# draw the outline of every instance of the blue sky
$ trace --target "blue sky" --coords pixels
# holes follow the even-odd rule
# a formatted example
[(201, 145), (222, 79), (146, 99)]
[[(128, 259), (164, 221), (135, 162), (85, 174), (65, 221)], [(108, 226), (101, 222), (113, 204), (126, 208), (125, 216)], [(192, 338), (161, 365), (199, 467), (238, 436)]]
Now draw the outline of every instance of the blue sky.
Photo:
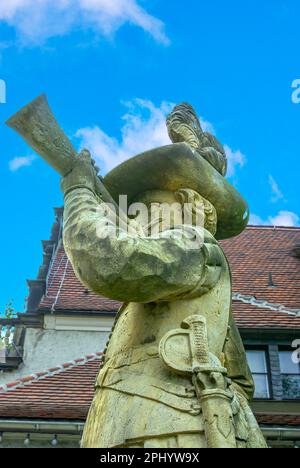
[(17, 310), (23, 312), (27, 278), (35, 278), (42, 259), (41, 239), (48, 239), (54, 218), (53, 207), (62, 205), (58, 176), (26, 146), (18, 136), (4, 125), (5, 120), (22, 106), (44, 91), (60, 123), (77, 147), (88, 146), (99, 161), (103, 173), (123, 159), (149, 148), (169, 142), (163, 121), (172, 104), (187, 101), (194, 105), (206, 128), (211, 129), (225, 146), (230, 162), (229, 179), (249, 201), (253, 222), (263, 224), (299, 225), (300, 212), (298, 189), (300, 162), (300, 103), (292, 102), (292, 83), (300, 77), (299, 45), (300, 35), (299, 23), (300, 5), (298, 0), (250, 0), (243, 2), (236, 0), (168, 0), (11, 0), (0, 4), (0, 78), (6, 82), (6, 104), (0, 104), (1, 233), (0, 312), (11, 298)]

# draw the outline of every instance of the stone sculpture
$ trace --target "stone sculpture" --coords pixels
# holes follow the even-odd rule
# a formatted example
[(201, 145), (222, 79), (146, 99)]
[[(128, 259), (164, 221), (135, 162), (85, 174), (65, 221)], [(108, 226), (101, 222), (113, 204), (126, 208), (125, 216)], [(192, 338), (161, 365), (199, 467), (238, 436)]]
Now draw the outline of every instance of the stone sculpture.
[[(207, 448), (264, 448), (266, 444), (249, 404), (253, 394), (254, 386), (242, 342), (231, 312), (231, 281), (230, 268), (218, 240), (238, 235), (247, 225), (249, 215), (247, 205), (239, 194), (225, 179), (227, 163), (224, 149), (213, 136), (203, 132), (195, 111), (187, 103), (177, 106), (166, 121), (173, 144), (144, 153), (123, 163), (104, 178), (98, 177), (95, 165), (88, 151), (77, 154), (58, 126), (45, 100), (42, 96), (21, 111), (7, 123), (20, 133), (37, 152), (62, 174), (62, 188), (65, 199), (63, 240), (66, 252), (78, 277), (84, 285), (96, 293), (124, 302), (117, 316), (96, 384), (95, 396), (87, 419), (82, 441), (82, 447)], [(138, 217), (130, 220), (123, 211), (116, 222), (114, 208), (118, 205), (119, 197), (126, 195), (129, 204), (159, 207), (154, 223), (142, 223)], [(183, 212), (186, 206), (190, 208), (191, 224), (183, 223)], [(162, 206), (169, 207), (170, 221), (166, 227)], [(202, 206), (202, 226), (195, 222)]]

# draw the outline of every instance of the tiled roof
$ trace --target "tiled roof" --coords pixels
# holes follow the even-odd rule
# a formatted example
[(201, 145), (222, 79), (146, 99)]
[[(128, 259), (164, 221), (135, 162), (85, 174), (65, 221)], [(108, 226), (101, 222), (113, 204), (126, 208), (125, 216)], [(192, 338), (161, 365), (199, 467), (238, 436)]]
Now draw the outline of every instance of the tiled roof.
[(94, 294), (86, 289), (75, 276), (72, 266), (68, 260), (63, 247), (62, 243), (60, 243), (52, 263), (50, 271), (48, 276), (46, 293), (42, 299), (40, 306), (40, 310), (50, 310), (54, 307), (56, 311), (63, 310), (69, 310), (115, 312), (120, 307), (120, 303)]
[[(234, 293), (239, 295), (233, 304), (235, 318), (240, 328), (300, 328), (300, 318), (287, 312), (282, 306), (296, 311), (300, 309), (300, 259), (294, 257), (290, 254), (294, 244), (300, 244), (300, 228), (286, 228), (250, 227), (237, 238), (221, 242), (232, 267)], [(0, 418), (27, 418), (85, 420), (94, 392), (94, 383), (99, 370), (101, 352), (22, 379), (0, 387)], [(39, 310), (74, 311), (99, 311), (113, 313), (119, 308), (120, 303), (96, 295), (86, 290), (76, 278), (71, 265), (66, 256), (62, 245), (59, 245), (49, 271), (46, 293), (40, 304)], [(277, 425), (300, 426), (300, 416), (279, 414), (257, 414), (260, 424), (269, 425)], [(269, 276), (271, 272), (275, 287), (269, 287)], [(259, 301), (266, 301), (265, 306)]]
[(296, 317), (285, 313), (262, 308), (236, 301), (233, 301), (233, 310), (235, 319), (237, 324), (240, 329), (250, 328), (277, 329), (300, 329), (300, 317)]
[[(232, 269), (234, 292), (247, 295), (250, 294), (258, 299), (265, 300), (271, 303), (278, 303), (290, 308), (300, 309), (300, 258), (292, 257), (292, 250), (295, 245), (300, 243), (300, 228), (248, 227), (240, 236), (226, 241), (222, 241), (222, 245), (229, 259)], [(271, 273), (275, 287), (269, 287), (269, 274)]]
[[(295, 244), (300, 244), (300, 228), (284, 228), (256, 227), (249, 227), (238, 237), (220, 243), (228, 257), (232, 269), (233, 281), (233, 291), (238, 294), (252, 296), (259, 301), (266, 301), (272, 304), (277, 304), (278, 308), (282, 306), (288, 309), (300, 310), (300, 259), (290, 255)], [(40, 304), (40, 310), (73, 311), (98, 311), (114, 313), (120, 306), (119, 302), (98, 296), (85, 289), (75, 276), (73, 269), (65, 254), (62, 244), (59, 245), (48, 276), (46, 293)], [(234, 301), (233, 308), (236, 320), (240, 328), (300, 328), (300, 317), (295, 317), (283, 312), (255, 306), (238, 301)], [(275, 287), (269, 287), (269, 276), (271, 272)]]
[(255, 296), (243, 295), (238, 293), (234, 293), (232, 299), (236, 301), (243, 302), (241, 303), (252, 305), (256, 307), (284, 313), (291, 316), (295, 316), (299, 317), (300, 315), (300, 309), (295, 309), (286, 307), (281, 304), (276, 304), (263, 300), (259, 300), (254, 297)]
[(22, 379), (0, 387), (0, 418), (6, 417), (25, 418), (85, 420), (94, 394), (94, 385), (99, 369), (102, 353), (98, 353), (63, 365)]
[(300, 415), (296, 415), (276, 414), (257, 414), (256, 417), (259, 424), (266, 425), (275, 425), (296, 426), (300, 426)]
[[(94, 355), (68, 363), (53, 369), (30, 376), (19, 381), (13, 382), (4, 387), (0, 387), (0, 418), (19, 418), (42, 419), (69, 420), (85, 420), (94, 395), (94, 385), (99, 369), (101, 361), (101, 353)], [(260, 424), (271, 425), (300, 426), (300, 416), (296, 415), (282, 414), (258, 414), (257, 417)]]

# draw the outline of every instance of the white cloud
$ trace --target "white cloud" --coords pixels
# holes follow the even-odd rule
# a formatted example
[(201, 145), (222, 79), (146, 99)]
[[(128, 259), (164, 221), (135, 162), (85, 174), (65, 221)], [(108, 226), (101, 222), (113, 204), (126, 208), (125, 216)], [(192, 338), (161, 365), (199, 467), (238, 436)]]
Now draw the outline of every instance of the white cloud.
[(9, 168), (12, 172), (16, 172), (17, 171), (21, 168), (23, 167), (30, 166), (35, 159), (35, 156), (29, 156), (27, 157), (17, 157), (13, 159), (9, 162)]
[(278, 212), (278, 214), (273, 217), (274, 216), (269, 216), (268, 219), (264, 220), (260, 217), (256, 215), (251, 215), (250, 220), (250, 224), (255, 225), (270, 225), (275, 226), (294, 227), (299, 225), (300, 218), (296, 213), (288, 211), (282, 211), (284, 210)]
[(215, 131), (213, 124), (210, 122), (201, 117), (200, 116), (201, 127), (204, 132), (207, 132), (213, 134), (214, 136), (216, 132)]
[(166, 34), (164, 23), (159, 19), (151, 15), (138, 4), (138, 0), (8, 0), (0, 2), (0, 19), (16, 29), (19, 36), (24, 43), (40, 44), (52, 37), (67, 34), (73, 28), (79, 28), (90, 29), (107, 37), (111, 37), (120, 27), (127, 23), (140, 27), (158, 42), (167, 46), (170, 42)]
[(224, 145), (225, 152), (228, 160), (228, 162), (227, 177), (232, 178), (236, 173), (237, 166), (241, 168), (245, 165), (246, 161), (246, 156), (239, 150), (235, 151), (231, 149), (228, 145)]
[(277, 201), (282, 200), (284, 199), (284, 196), (273, 176), (270, 173), (269, 175), (269, 183), (271, 187), (272, 192), (272, 196), (271, 201), (273, 203), (279, 202)]
[(297, 226), (299, 223), (300, 218), (297, 214), (289, 211), (280, 211), (275, 217), (271, 217), (269, 218), (272, 225), (277, 226)]
[(102, 174), (110, 170), (127, 159), (145, 151), (151, 149), (171, 143), (167, 132), (166, 123), (166, 115), (171, 111), (173, 104), (165, 102), (162, 103), (160, 107), (156, 107), (151, 101), (139, 99), (125, 103), (127, 111), (123, 118), (124, 124), (121, 130), (121, 141), (108, 135), (98, 126), (83, 128), (77, 131), (76, 137), (80, 138), (80, 144), (81, 148), (88, 148), (91, 152), (93, 157), (100, 166)]

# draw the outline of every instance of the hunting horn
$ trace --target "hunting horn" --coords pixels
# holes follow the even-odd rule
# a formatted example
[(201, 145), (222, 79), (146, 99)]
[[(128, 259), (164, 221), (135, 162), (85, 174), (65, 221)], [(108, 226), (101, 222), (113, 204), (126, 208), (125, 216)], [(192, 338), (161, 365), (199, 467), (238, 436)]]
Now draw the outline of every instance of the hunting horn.
[[(63, 177), (70, 172), (74, 165), (74, 160), (78, 155), (70, 141), (57, 122), (50, 108), (45, 94), (42, 94), (11, 117), (6, 123), (11, 128), (21, 135), (31, 148), (38, 154)], [(98, 192), (103, 198), (105, 202), (112, 203), (116, 208), (117, 205), (105, 187), (100, 178), (98, 178)]]

